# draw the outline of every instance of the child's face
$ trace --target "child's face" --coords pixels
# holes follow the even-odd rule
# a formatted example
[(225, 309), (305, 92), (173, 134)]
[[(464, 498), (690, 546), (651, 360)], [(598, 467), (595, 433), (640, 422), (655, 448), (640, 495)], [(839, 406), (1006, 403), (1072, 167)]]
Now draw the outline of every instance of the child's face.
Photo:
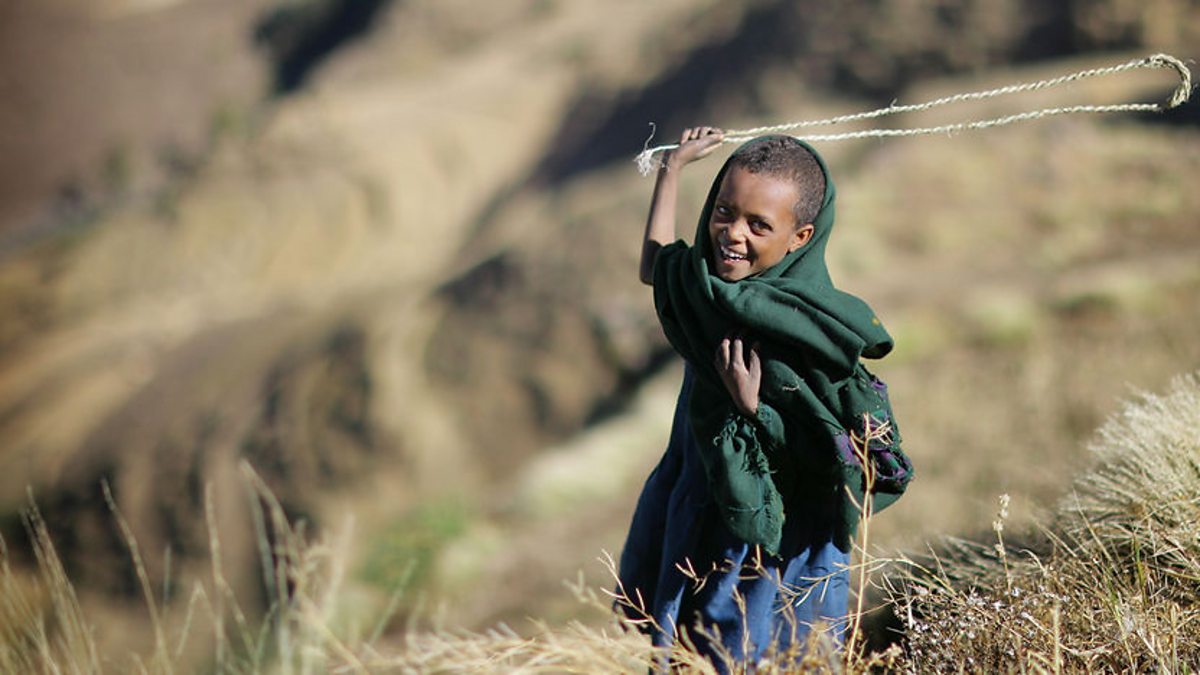
[(790, 180), (770, 175), (750, 172), (740, 167), (733, 167), (726, 173), (711, 213), (708, 229), (712, 251), (714, 273), (725, 281), (736, 281), (756, 275), (779, 263), (787, 253), (799, 249), (812, 237), (812, 224), (796, 224), (794, 209), (799, 196), (797, 186)]

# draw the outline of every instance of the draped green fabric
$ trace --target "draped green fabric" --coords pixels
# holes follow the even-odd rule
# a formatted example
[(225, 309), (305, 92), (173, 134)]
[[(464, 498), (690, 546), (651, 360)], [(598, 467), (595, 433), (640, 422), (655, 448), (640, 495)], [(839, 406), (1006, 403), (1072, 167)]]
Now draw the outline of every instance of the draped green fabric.
[[(743, 540), (778, 552), (787, 503), (797, 490), (828, 489), (844, 493), (846, 533), (854, 532), (868, 482), (872, 485), (872, 510), (882, 509), (901, 494), (913, 474), (910, 464), (899, 448), (900, 439), (883, 384), (861, 365), (860, 357), (881, 358), (891, 351), (894, 342), (865, 301), (835, 288), (826, 269), (825, 250), (834, 222), (836, 190), (823, 159), (807, 143), (825, 176), (825, 195), (810, 241), (761, 274), (735, 282), (725, 282), (710, 271), (712, 254), (708, 231), (710, 215), (729, 162), (718, 172), (706, 201), (692, 247), (681, 241), (662, 248), (656, 257), (653, 282), (656, 307), (666, 337), (697, 373), (689, 413), (712, 493), (730, 530)], [(712, 363), (719, 342), (734, 330), (760, 343), (763, 374), (758, 412), (753, 420), (737, 412)], [(815, 454), (832, 459), (833, 473), (822, 476), (805, 475), (817, 464), (802, 459)], [(866, 468), (851, 441), (852, 435), (868, 448)], [(889, 430), (875, 435), (866, 427)]]

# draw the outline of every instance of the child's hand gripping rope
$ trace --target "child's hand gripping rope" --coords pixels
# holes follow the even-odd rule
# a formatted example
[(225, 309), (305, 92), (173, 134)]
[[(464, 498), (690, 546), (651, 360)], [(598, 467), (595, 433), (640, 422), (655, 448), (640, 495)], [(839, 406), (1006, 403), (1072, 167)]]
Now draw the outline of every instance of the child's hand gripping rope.
[(654, 264), (658, 251), (676, 239), (675, 221), (679, 171), (687, 164), (710, 154), (725, 140), (723, 131), (714, 127), (702, 126), (687, 129), (682, 133), (678, 144), (672, 146), (664, 158), (659, 172), (643, 238), (643, 247), (638, 277), (644, 284), (651, 284)]
[(714, 127), (703, 126), (689, 128), (682, 132), (678, 146), (667, 153), (664, 159), (664, 165), (668, 171), (676, 171), (691, 162), (705, 157), (713, 152), (724, 140), (724, 134), (722, 130)]

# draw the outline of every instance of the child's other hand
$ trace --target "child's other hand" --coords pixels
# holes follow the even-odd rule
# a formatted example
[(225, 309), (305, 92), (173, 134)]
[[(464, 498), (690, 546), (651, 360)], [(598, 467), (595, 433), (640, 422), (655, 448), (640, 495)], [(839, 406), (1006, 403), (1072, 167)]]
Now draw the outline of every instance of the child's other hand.
[(666, 159), (667, 170), (677, 170), (691, 162), (709, 155), (722, 141), (725, 133), (719, 128), (704, 126), (686, 129), (681, 135), (678, 148), (670, 151)]
[(731, 334), (725, 337), (718, 346), (715, 361), (716, 370), (731, 397), (736, 408), (745, 415), (754, 416), (757, 412), (762, 375), (762, 369), (757, 343), (749, 346), (740, 336)]

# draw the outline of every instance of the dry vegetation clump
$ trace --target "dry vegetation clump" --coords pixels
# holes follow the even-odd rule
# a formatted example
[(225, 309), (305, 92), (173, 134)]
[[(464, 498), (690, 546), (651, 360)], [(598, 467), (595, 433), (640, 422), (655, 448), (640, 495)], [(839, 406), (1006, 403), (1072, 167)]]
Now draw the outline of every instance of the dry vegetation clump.
[(1029, 549), (1005, 544), (1003, 533), (1005, 502), (995, 526), (998, 541), (994, 546), (956, 541), (929, 563), (914, 566), (897, 608), (906, 632), (908, 669), (914, 672), (976, 671), (983, 672), (1185, 672), (1200, 661), (1200, 373), (1176, 379), (1166, 396), (1144, 395), (1104, 424), (1091, 448), (1099, 465), (1076, 481), (1073, 490)]
[(172, 601), (151, 586), (137, 543), (105, 484), (109, 507), (129, 547), (130, 563), (140, 582), (149, 620), (144, 624), (149, 634), (136, 637), (150, 648), (144, 653), (104, 654), (98, 623), (104, 619), (81, 603), (37, 507), (31, 504), (24, 515), (37, 565), (31, 573), (14, 564), (0, 539), (0, 673), (87, 673), (120, 672), (165, 673), (201, 671), (226, 673), (293, 672), (322, 672), (326, 666), (354, 658), (328, 627), (342, 572), (329, 546), (305, 544), (303, 528), (295, 529), (283, 519), (282, 509), (249, 468), (245, 475), (263, 507), (256, 515), (264, 564), (263, 579), (272, 605), (261, 615), (243, 607), (227, 582), (221, 563), (220, 542), (212, 528), (211, 495), (209, 518), (213, 563), (211, 579), (196, 581), (190, 592)]

